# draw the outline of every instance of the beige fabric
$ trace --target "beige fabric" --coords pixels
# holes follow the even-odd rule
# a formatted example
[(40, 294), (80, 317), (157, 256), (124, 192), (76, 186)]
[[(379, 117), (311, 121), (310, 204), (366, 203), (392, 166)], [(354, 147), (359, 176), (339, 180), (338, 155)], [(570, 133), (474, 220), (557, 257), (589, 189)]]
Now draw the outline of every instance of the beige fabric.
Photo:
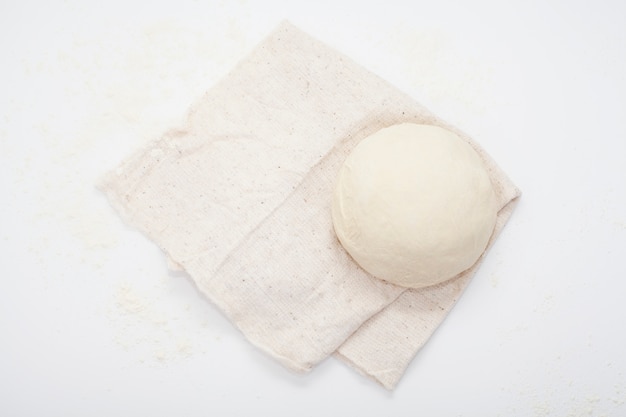
[[(193, 108), (185, 128), (171, 131), (123, 163), (103, 181), (102, 188), (129, 223), (143, 231), (165, 251), (174, 266), (187, 270), (202, 292), (226, 313), (250, 341), (293, 370), (306, 371), (338, 349), (338, 356), (390, 389), (396, 384), (416, 351), (422, 346), (457, 299), (472, 274), (423, 291), (408, 291), (372, 278), (354, 263), (335, 238), (330, 217), (330, 199), (337, 170), (350, 149), (363, 137), (383, 127), (405, 121), (445, 125), (416, 102), (341, 55), (284, 22)], [(503, 173), (478, 149), (486, 160), (503, 207), (519, 194)], [(509, 205), (500, 213), (498, 232), (510, 213)]]

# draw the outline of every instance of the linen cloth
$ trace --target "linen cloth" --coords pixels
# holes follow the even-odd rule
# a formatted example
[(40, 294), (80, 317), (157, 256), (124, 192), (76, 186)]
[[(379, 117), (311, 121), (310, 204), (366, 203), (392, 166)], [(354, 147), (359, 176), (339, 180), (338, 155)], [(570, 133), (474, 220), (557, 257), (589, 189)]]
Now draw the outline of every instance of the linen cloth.
[(501, 208), (491, 244), (508, 218), (519, 191), (478, 145), (404, 94), (335, 51), (284, 22), (191, 109), (186, 126), (170, 131), (124, 162), (106, 177), (100, 186), (123, 217), (157, 243), (176, 267), (186, 270), (203, 293), (224, 312), (251, 342), (292, 370), (307, 371), (334, 352), (338, 357), (391, 390), (397, 383), (411, 359), (438, 326), (466, 286), (478, 265), (451, 281), (424, 290), (408, 290), (375, 279), (360, 268), (343, 249), (334, 235), (330, 213), (330, 201), (337, 171), (350, 150), (364, 137), (382, 128), (400, 122), (435, 124), (455, 131), (476, 148), (489, 170)]

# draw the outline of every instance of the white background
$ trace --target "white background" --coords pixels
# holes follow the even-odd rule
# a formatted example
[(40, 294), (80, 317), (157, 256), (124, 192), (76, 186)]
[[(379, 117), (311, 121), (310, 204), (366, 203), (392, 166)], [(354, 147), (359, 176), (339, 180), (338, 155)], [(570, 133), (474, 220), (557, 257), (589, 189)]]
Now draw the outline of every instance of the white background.
[[(0, 1), (0, 242), (3, 271), (0, 292), (0, 416), (209, 416), (214, 415), (331, 416), (626, 416), (626, 103), (626, 3), (619, 1), (393, 1), (375, 2), (215, 1), (138, 2), (12, 1)], [(413, 362), (395, 392), (388, 392), (332, 358), (306, 376), (292, 374), (251, 346), (210, 303), (201, 298), (184, 274), (171, 273), (156, 245), (123, 224), (94, 185), (100, 176), (163, 131), (182, 124), (187, 108), (285, 18), (394, 84), (481, 143), (523, 191), (523, 198), (501, 237), (456, 308)]]

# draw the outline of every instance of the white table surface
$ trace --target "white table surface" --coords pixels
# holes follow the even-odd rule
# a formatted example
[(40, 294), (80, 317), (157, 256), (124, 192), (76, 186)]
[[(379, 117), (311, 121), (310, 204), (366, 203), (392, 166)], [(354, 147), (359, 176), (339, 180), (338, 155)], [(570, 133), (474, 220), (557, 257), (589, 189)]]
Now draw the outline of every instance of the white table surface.
[[(82, 2), (70, 1), (5, 1), (0, 3), (0, 242), (4, 271), (0, 293), (0, 416), (333, 416), (626, 416), (626, 89), (626, 3), (619, 1), (454, 1), (316, 2), (274, 1)], [(502, 236), (457, 306), (411, 365), (395, 392), (388, 392), (336, 360), (327, 360), (307, 376), (292, 374), (250, 345), (216, 308), (200, 296), (185, 275), (168, 272), (164, 258), (154, 244), (122, 222), (94, 186), (100, 175), (165, 130), (181, 124), (189, 106), (284, 18), (377, 73), (479, 141), (525, 193)]]

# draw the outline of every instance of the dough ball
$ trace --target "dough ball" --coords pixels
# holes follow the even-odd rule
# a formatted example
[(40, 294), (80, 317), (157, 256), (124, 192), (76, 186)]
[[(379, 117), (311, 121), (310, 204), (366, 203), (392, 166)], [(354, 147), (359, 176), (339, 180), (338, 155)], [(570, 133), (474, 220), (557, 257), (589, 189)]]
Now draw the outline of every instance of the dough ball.
[(343, 247), (361, 267), (377, 278), (405, 287), (419, 288), (436, 284), (452, 278), (472, 266), (484, 251), (495, 226), (497, 207), (492, 183), (481, 159), (473, 148), (453, 132), (436, 126), (405, 123), (383, 129), (362, 140), (346, 159), (339, 173), (332, 204), (332, 217), (335, 231)]

